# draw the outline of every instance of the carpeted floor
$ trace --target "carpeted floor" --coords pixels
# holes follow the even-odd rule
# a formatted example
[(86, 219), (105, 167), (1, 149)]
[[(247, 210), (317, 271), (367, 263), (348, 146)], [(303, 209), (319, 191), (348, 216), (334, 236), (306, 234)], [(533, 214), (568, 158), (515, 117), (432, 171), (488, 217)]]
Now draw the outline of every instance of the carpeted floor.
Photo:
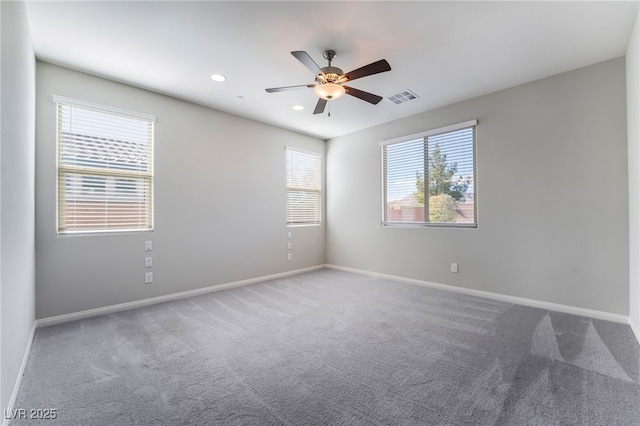
[(12, 420), (10, 425), (335, 425), (640, 425), (640, 351), (629, 326), (437, 290), (399, 282), (379, 280), (331, 270), (321, 270), (312, 273), (110, 315), (38, 329), (15, 407), (29, 409), (56, 409), (56, 420)]

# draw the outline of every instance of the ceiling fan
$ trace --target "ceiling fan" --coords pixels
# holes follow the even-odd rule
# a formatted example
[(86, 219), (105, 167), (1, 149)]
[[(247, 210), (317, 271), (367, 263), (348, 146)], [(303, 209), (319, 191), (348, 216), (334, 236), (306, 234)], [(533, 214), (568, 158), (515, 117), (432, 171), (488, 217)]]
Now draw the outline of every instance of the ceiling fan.
[(321, 69), (305, 51), (294, 51), (290, 53), (310, 70), (314, 73), (316, 83), (312, 84), (270, 88), (264, 89), (269, 93), (306, 88), (314, 88), (314, 92), (319, 98), (313, 114), (320, 114), (324, 111), (327, 101), (337, 99), (346, 93), (350, 95), (375, 105), (381, 101), (383, 97), (344, 85), (344, 83), (352, 81), (356, 79), (391, 70), (389, 63), (383, 59), (372, 63), (344, 74), (340, 68), (332, 67), (331, 63), (337, 53), (333, 50), (327, 50), (323, 53), (323, 57), (328, 61), (328, 66)]

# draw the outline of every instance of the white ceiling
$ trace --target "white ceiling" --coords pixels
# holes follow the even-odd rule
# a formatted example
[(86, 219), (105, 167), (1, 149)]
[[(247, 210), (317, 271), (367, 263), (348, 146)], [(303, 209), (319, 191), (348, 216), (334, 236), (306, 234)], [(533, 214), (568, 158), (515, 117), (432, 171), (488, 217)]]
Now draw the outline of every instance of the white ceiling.
[[(297, 2), (141, 1), (87, 2), (27, 1), (27, 11), (37, 58), (271, 124), (326, 139), (555, 74), (624, 55), (638, 6), (638, 1), (570, 2), (391, 2)], [(359, 79), (349, 85), (385, 97), (408, 88), (420, 98), (397, 106), (386, 98), (375, 106), (350, 96), (330, 101), (331, 115), (312, 115), (317, 99), (312, 89), (267, 94), (264, 88), (313, 83), (315, 76), (289, 53), (295, 50), (305, 50), (320, 66), (327, 66), (321, 52), (329, 48), (337, 51), (333, 64), (346, 72), (383, 58), (389, 61), (392, 71)], [(215, 84), (210, 78), (211, 73), (223, 73), (228, 81)], [(304, 111), (293, 111), (294, 104), (304, 105)]]

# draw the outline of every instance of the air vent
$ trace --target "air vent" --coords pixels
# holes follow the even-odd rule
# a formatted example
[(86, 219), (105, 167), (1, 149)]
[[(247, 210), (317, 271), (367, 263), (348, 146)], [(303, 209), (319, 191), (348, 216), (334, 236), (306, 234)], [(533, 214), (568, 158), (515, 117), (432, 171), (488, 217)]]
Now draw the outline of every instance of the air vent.
[(395, 94), (388, 97), (387, 99), (395, 103), (396, 104), (400, 104), (418, 98), (418, 96), (414, 93), (407, 89)]

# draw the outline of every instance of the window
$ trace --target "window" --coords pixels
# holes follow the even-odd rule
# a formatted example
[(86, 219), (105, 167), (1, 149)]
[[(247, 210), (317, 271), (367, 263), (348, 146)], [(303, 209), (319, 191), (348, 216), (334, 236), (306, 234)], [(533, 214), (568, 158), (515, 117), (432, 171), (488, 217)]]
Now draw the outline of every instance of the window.
[(57, 104), (57, 117), (58, 233), (130, 231), (153, 230), (153, 143), (154, 117), (56, 96), (54, 100)]
[(288, 225), (305, 224), (319, 224), (321, 220), (321, 154), (306, 152), (290, 148), (286, 148), (286, 221)]
[(475, 144), (477, 122), (475, 120), (388, 141), (382, 143), (383, 191), (384, 210), (383, 215), (383, 224), (388, 225), (403, 224), (408, 225), (459, 226), (476, 227), (476, 214)]
[(82, 181), (83, 193), (94, 192), (104, 192), (106, 189), (106, 178), (98, 176), (82, 176)]

